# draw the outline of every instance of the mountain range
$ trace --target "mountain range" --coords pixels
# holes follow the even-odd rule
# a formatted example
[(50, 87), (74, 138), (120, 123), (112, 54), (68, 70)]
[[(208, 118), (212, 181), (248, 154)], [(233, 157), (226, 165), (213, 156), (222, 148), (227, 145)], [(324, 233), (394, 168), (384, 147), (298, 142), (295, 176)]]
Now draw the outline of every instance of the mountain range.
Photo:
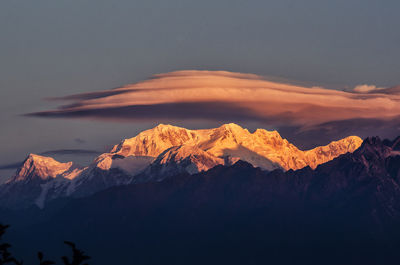
[(252, 133), (236, 124), (230, 123), (213, 129), (191, 130), (170, 125), (161, 124), (151, 129), (141, 132), (135, 137), (123, 140), (108, 152), (100, 155), (89, 166), (81, 167), (71, 162), (65, 163), (58, 162), (52, 158), (33, 154), (29, 155), (15, 174), (4, 184), (0, 186), (0, 206), (11, 208), (22, 208), (34, 205), (42, 208), (50, 201), (61, 198), (70, 197), (74, 198), (87, 196), (114, 186), (145, 182), (161, 181), (166, 178), (182, 173), (194, 174), (206, 171), (218, 165), (232, 165), (240, 160), (267, 171), (278, 169), (285, 171), (290, 170), (296, 170), (306, 167), (314, 169), (319, 165), (327, 162), (343, 154), (353, 152), (362, 144), (362, 139), (356, 136), (350, 136), (310, 150), (303, 151), (281, 137), (277, 131), (269, 131), (262, 129), (258, 129)]
[[(124, 185), (118, 185), (80, 198), (54, 199), (42, 210), (36, 208), (0, 211), (5, 220), (15, 225), (16, 229), (9, 236), (21, 244), (15, 251), (28, 258), (32, 245), (56, 254), (63, 253), (56, 243), (61, 239), (73, 240), (93, 256), (95, 264), (231, 264), (398, 264), (400, 239), (400, 137), (392, 141), (369, 136), (357, 149), (343, 154), (314, 168), (308, 165), (298, 170), (279, 168), (267, 170), (242, 160), (219, 164), (206, 171), (195, 173), (186, 170), (160, 180), (153, 181), (145, 178), (166, 156), (159, 156), (139, 174), (133, 178), (142, 180)], [(126, 157), (135, 153), (150, 155), (158, 152), (157, 147), (146, 141), (146, 147), (132, 148), (130, 143), (144, 140), (139, 137), (125, 140), (108, 154)], [(181, 152), (186, 155), (185, 146), (168, 148), (160, 154)], [(69, 165), (58, 165), (50, 173), (57, 174)]]

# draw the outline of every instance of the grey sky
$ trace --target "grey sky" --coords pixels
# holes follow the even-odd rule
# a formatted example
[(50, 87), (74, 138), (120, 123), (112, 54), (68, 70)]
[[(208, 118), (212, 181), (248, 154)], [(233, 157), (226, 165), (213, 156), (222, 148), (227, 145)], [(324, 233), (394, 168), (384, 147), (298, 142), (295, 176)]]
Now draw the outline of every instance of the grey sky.
[[(186, 69), (224, 70), (280, 77), (339, 89), (353, 87), (359, 84), (372, 84), (385, 87), (399, 84), (400, 56), (399, 48), (400, 36), (398, 13), (400, 9), (400, 2), (395, 0), (377, 1), (368, 0), (306, 1), (275, 0), (271, 1), (204, 0), (200, 1), (176, 0), (142, 1), (120, 0), (113, 1), (95, 0), (1, 0), (0, 5), (0, 132), (0, 163), (5, 164), (18, 162), (30, 152), (41, 152), (57, 149), (89, 149), (100, 150), (157, 123), (156, 121), (138, 124), (31, 118), (19, 116), (20, 114), (44, 110), (56, 106), (56, 102), (45, 102), (43, 98), (107, 89), (142, 80), (154, 74)], [(9, 174), (0, 171), (0, 177)], [(78, 143), (77, 138), (84, 140)]]

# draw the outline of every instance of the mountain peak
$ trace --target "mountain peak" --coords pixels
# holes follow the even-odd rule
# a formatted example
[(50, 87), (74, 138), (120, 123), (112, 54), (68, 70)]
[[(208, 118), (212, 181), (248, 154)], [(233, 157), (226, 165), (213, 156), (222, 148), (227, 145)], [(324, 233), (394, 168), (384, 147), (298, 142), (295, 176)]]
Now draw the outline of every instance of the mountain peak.
[[(319, 165), (329, 161), (343, 154), (354, 151), (360, 146), (362, 141), (359, 137), (351, 136), (311, 150), (303, 151), (299, 149), (287, 140), (282, 138), (278, 132), (258, 129), (253, 133), (232, 122), (216, 128), (192, 130), (167, 124), (162, 124), (138, 134), (134, 137), (123, 140), (110, 151), (99, 156), (88, 166), (84, 168), (77, 168), (71, 162), (65, 163), (58, 162), (52, 158), (34, 154), (30, 154), (16, 173), (7, 183), (12, 184), (32, 184), (27, 186), (31, 197), (35, 197), (39, 205), (43, 206), (45, 201), (53, 198), (65, 196), (89, 194), (108, 187), (130, 183), (135, 183), (143, 181), (157, 181), (176, 174), (193, 174), (208, 170), (218, 165), (232, 165), (239, 160), (244, 161), (236, 164), (237, 167), (250, 164), (263, 170), (290, 169), (297, 170), (308, 166), (315, 169)], [(365, 146), (378, 140), (367, 139)]]
[(156, 130), (162, 130), (160, 131), (166, 130), (183, 129), (184, 129), (184, 128), (176, 126), (174, 126), (170, 124), (165, 124), (161, 123), (159, 124), (155, 127), (152, 129), (151, 129), (147, 131)]
[(319, 165), (327, 162), (343, 154), (348, 153), (352, 153), (356, 150), (362, 145), (363, 141), (360, 137), (356, 136), (349, 136), (337, 141), (333, 141), (325, 146), (320, 146), (310, 150), (304, 152), (308, 159), (308, 164), (311, 168), (315, 169)]
[(226, 123), (228, 124), (224, 124), (219, 127), (219, 128), (229, 130), (236, 131), (240, 131), (245, 129), (240, 126), (234, 123)]
[[(170, 148), (184, 145), (198, 148), (217, 158), (227, 161), (235, 161), (242, 159), (264, 169), (271, 170), (277, 168), (281, 168), (285, 170), (302, 168), (308, 165), (313, 168), (322, 163), (324, 163), (340, 155), (348, 152), (352, 152), (360, 146), (362, 141), (359, 137), (351, 136), (335, 142), (330, 143), (329, 145), (311, 150), (305, 151), (300, 150), (281, 136), (276, 130), (272, 131), (268, 131), (264, 129), (258, 129), (252, 134), (246, 129), (234, 123), (226, 123), (217, 128), (196, 130), (191, 130), (167, 124), (161, 124), (151, 129), (142, 132), (132, 138), (126, 139), (112, 149), (111, 153), (121, 155), (125, 157), (130, 156), (146, 156), (156, 158), (166, 150)], [(176, 149), (175, 152), (181, 152), (186, 149)]]
[(59, 162), (54, 159), (50, 157), (41, 156), (36, 154), (30, 153), (24, 161), (22, 165), (17, 171), (14, 177), (11, 178), (7, 183), (13, 182), (33, 180), (37, 179), (44, 180), (54, 178), (70, 169), (73, 165), (73, 162), (63, 163)]
[(25, 160), (25, 162), (28, 161), (37, 161), (50, 160), (54, 159), (50, 157), (47, 157), (39, 155), (32, 153), (30, 153)]
[(110, 152), (124, 156), (147, 156), (156, 157), (160, 154), (165, 150), (171, 147), (181, 145), (189, 141), (191, 141), (194, 135), (187, 129), (171, 125), (159, 124), (159, 125), (151, 129), (143, 131), (134, 137), (123, 140), (119, 145), (114, 146), (114, 148)]
[(232, 168), (244, 168), (251, 169), (255, 167), (252, 164), (242, 160), (239, 160), (235, 162), (232, 166)]
[(263, 137), (270, 137), (279, 139), (283, 139), (279, 133), (279, 132), (275, 130), (271, 131), (270, 131), (263, 129), (258, 128), (253, 134), (256, 135)]
[(47, 164), (54, 164), (52, 165), (63, 164), (50, 157), (48, 157), (39, 155), (32, 153), (30, 153), (24, 161), (23, 164), (24, 165), (31, 163), (33, 163), (38, 166), (41, 166)]
[[(319, 165), (333, 159), (342, 154), (356, 150), (361, 145), (362, 141), (358, 136), (350, 136), (338, 141), (332, 142), (328, 145), (305, 151), (300, 150), (281, 136), (277, 131), (268, 131), (264, 129), (258, 129), (253, 133), (234, 123), (227, 123), (217, 128), (196, 130), (191, 130), (167, 124), (160, 124), (155, 127), (140, 133), (134, 137), (123, 140), (119, 145), (114, 146), (110, 153), (106, 153), (98, 157), (93, 163), (101, 169), (108, 170), (116, 166), (124, 166), (123, 170), (132, 159), (143, 157), (148, 165), (157, 160), (161, 164), (173, 162), (183, 166), (182, 162), (194, 164), (199, 171), (205, 170), (216, 164), (231, 164), (241, 159), (265, 170), (272, 170), (279, 168), (286, 170), (292, 169), (296, 170), (308, 166), (315, 168)], [(60, 163), (52, 158), (34, 154), (30, 154), (16, 174), (10, 181), (19, 181), (31, 179), (47, 180), (66, 173), (72, 166), (72, 162)], [(366, 139), (366, 143), (372, 143), (379, 140), (373, 138)], [(202, 161), (208, 165), (201, 166)], [(115, 160), (115, 155), (121, 159)], [(142, 168), (144, 162), (140, 160)]]
[(375, 136), (371, 137), (368, 137), (364, 140), (362, 145), (379, 145), (383, 142), (382, 141), (379, 136)]
[(382, 140), (377, 136), (373, 137), (367, 137), (363, 142), (360, 148), (357, 149), (357, 154), (358, 154), (362, 156), (374, 156), (385, 157), (389, 156), (392, 152), (392, 148), (385, 145), (384, 144)]

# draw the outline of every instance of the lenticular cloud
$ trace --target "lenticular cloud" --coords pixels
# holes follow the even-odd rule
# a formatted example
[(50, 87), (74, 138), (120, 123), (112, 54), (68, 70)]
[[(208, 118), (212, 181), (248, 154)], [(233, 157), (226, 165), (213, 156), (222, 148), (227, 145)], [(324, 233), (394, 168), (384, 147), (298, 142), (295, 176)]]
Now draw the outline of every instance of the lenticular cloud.
[(391, 93), (375, 90), (373, 94), (369, 88), (366, 94), (358, 88), (357, 93), (328, 89), (321, 87), (308, 87), (279, 82), (270, 81), (258, 75), (227, 72), (223, 71), (196, 71), (179, 71), (155, 75), (151, 79), (110, 90), (67, 96), (59, 99), (72, 102), (53, 110), (27, 114), (31, 116), (52, 117), (91, 118), (121, 120), (184, 119), (194, 120), (196, 119), (215, 120), (223, 122), (227, 120), (264, 122), (278, 126), (287, 125), (305, 128), (312, 128), (319, 125), (352, 120), (373, 120), (386, 121), (397, 120), (400, 115), (400, 93)]

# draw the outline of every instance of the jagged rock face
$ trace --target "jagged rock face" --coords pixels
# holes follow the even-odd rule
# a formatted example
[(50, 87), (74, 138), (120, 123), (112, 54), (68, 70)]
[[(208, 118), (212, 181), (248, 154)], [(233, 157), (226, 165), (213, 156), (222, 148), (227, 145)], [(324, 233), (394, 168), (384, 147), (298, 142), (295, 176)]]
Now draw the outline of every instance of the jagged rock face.
[(186, 172), (190, 174), (194, 174), (199, 172), (206, 171), (218, 165), (224, 164), (225, 161), (222, 159), (214, 156), (196, 147), (192, 146), (178, 146), (168, 149), (158, 156), (158, 157), (148, 168), (145, 172), (145, 174), (152, 177), (152, 179), (162, 179), (166, 177), (166, 176), (170, 176), (184, 172)]
[(175, 146), (179, 146), (186, 143), (192, 141), (196, 134), (192, 134), (190, 130), (169, 125), (160, 124), (156, 127), (152, 129), (143, 132), (132, 138), (123, 141), (112, 149), (111, 153), (119, 154), (125, 157), (133, 155), (134, 156), (145, 156), (156, 157), (164, 151), (169, 148)]
[(389, 147), (385, 146), (379, 138), (374, 137), (365, 139), (361, 147), (352, 153), (348, 153), (320, 166), (316, 170), (309, 172), (304, 172), (301, 170), (293, 172), (298, 176), (312, 176), (313, 181), (306, 185), (307, 195), (310, 200), (317, 200), (324, 204), (327, 200), (342, 200), (342, 205), (349, 208), (353, 207), (365, 212), (357, 214), (356, 218), (361, 218), (355, 222), (365, 222), (360, 219), (368, 219), (373, 220), (376, 229), (380, 229), (388, 224), (395, 219), (400, 221), (400, 154)]
[(214, 129), (193, 130), (161, 124), (154, 128), (143, 132), (134, 137), (123, 141), (109, 152), (98, 156), (89, 166), (82, 168), (75, 167), (72, 162), (61, 163), (49, 157), (45, 157), (32, 154), (26, 160), (14, 177), (10, 179), (0, 193), (4, 197), (10, 196), (11, 185), (18, 183), (24, 183), (32, 189), (26, 193), (26, 201), (30, 200), (42, 208), (46, 201), (61, 197), (68, 197), (85, 196), (110, 187), (146, 181), (159, 181), (171, 176), (181, 173), (193, 174), (208, 170), (218, 165), (231, 165), (240, 160), (246, 161), (257, 167), (267, 170), (282, 169), (286, 170), (303, 168), (307, 166), (314, 168), (344, 153), (352, 152), (358, 148), (362, 141), (359, 137), (353, 136), (307, 151), (302, 151), (281, 137), (277, 131), (270, 131), (259, 129), (252, 133), (236, 124), (230, 123)]
[(385, 139), (383, 142), (383, 144), (389, 147), (390, 147), (395, 151), (400, 151), (400, 136), (396, 138), (392, 141)]
[(39, 179), (45, 181), (56, 177), (67, 172), (68, 170), (72, 169), (73, 163), (71, 162), (65, 163), (61, 163), (57, 161), (50, 157), (46, 157), (33, 154), (30, 154), (23, 163), (23, 164), (18, 170), (14, 177), (11, 178), (8, 182), (28, 181), (29, 180)]
[[(88, 245), (96, 245), (99, 232), (105, 242), (114, 242), (114, 252), (104, 251), (97, 253), (103, 261), (108, 254), (110, 263), (123, 264), (115, 260), (115, 251), (127, 252), (125, 260), (131, 258), (132, 245), (137, 246), (135, 258), (141, 255), (144, 264), (154, 252), (164, 253), (163, 262), (178, 250), (185, 254), (191, 252), (194, 261), (199, 258), (199, 249), (206, 249), (200, 256), (207, 255), (208, 247), (214, 242), (218, 242), (213, 249), (223, 253), (215, 264), (225, 263), (228, 258), (232, 258), (231, 264), (246, 264), (255, 256), (265, 258), (256, 264), (319, 264), (327, 259), (329, 264), (383, 264), (397, 264), (400, 229), (400, 196), (399, 181), (393, 176), (398, 176), (400, 171), (399, 155), (376, 138), (368, 138), (356, 152), (346, 154), (319, 166), (314, 170), (308, 167), (294, 171), (277, 170), (270, 172), (260, 170), (241, 160), (231, 167), (220, 166), (192, 176), (186, 175), (175, 176), (160, 183), (156, 182), (113, 188), (69, 204), (52, 220), (43, 224), (42, 230), (32, 229), (40, 236), (50, 230), (61, 237), (75, 235)], [(215, 260), (216, 253), (212, 251), (201, 264)], [(243, 249), (247, 249), (248, 253), (242, 261), (234, 262), (242, 257)], [(164, 158), (175, 160), (172, 153), (166, 152)], [(179, 264), (188, 264), (186, 255)], [(185, 158), (184, 150), (175, 150)], [(170, 259), (167, 263), (176, 264), (176, 259)], [(232, 259), (235, 251), (241, 252)], [(172, 234), (175, 244), (170, 244)], [(289, 255), (289, 260), (282, 262)]]
[[(220, 128), (200, 130), (189, 130), (182, 128), (169, 125), (160, 125), (152, 129), (141, 133), (137, 136), (123, 141), (112, 149), (111, 153), (118, 154), (124, 156), (151, 156), (156, 157), (162, 154), (166, 150), (172, 147), (181, 146), (186, 146), (185, 149), (202, 150), (220, 161), (236, 161), (240, 159), (248, 162), (257, 167), (269, 170), (280, 168), (287, 170), (291, 169), (295, 170), (308, 166), (315, 168), (320, 164), (329, 161), (342, 154), (356, 150), (362, 144), (362, 139), (356, 136), (351, 136), (339, 141), (333, 142), (326, 146), (320, 147), (306, 151), (302, 151), (281, 137), (277, 131), (270, 131), (259, 129), (252, 133), (235, 124), (224, 124)], [(181, 151), (181, 149), (174, 149), (169, 152)]]
[(65, 163), (61, 163), (50, 157), (46, 157), (34, 154), (30, 154), (25, 160), (14, 176), (7, 181), (0, 189), (0, 206), (16, 208), (34, 204), (43, 207), (45, 201), (51, 198), (59, 197), (66, 189), (68, 185), (73, 179), (81, 174), (82, 170), (76, 166), (71, 162)]
[(362, 143), (361, 137), (354, 136), (350, 136), (341, 140), (332, 142), (325, 146), (317, 147), (313, 149), (304, 152), (306, 157), (307, 165), (314, 169), (319, 165), (327, 162), (343, 154), (351, 153), (358, 149)]

